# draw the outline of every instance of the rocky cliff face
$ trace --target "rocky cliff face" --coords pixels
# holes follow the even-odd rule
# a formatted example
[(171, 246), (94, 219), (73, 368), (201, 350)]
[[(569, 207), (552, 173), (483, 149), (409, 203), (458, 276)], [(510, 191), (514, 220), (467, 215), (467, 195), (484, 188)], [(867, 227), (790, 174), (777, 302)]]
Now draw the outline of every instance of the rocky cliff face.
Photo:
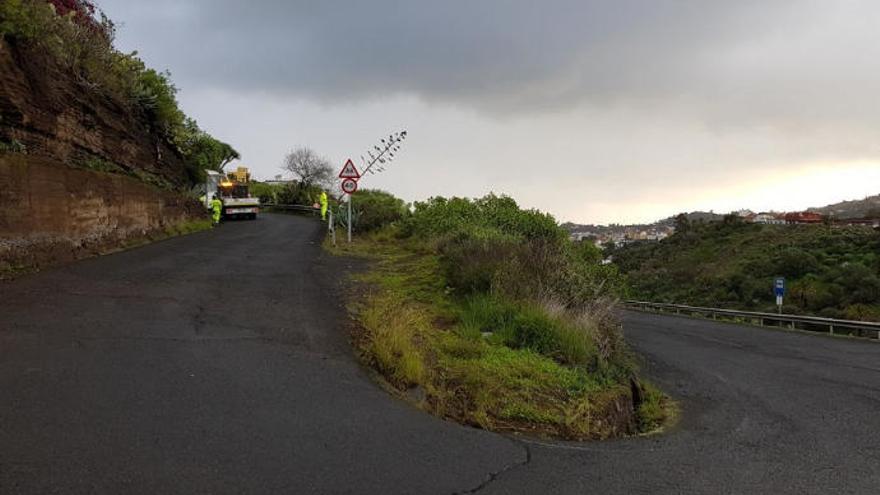
[(129, 175), (168, 188), (180, 187), (186, 184), (185, 168), (180, 154), (146, 124), (147, 120), (136, 114), (125, 102), (117, 101), (76, 78), (44, 54), (32, 48), (25, 48), (0, 40), (0, 142), (25, 150), (28, 155), (51, 158), (70, 167), (91, 168)]
[(172, 230), (182, 224), (205, 218), (204, 209), (194, 200), (178, 192), (187, 182), (181, 157), (123, 102), (115, 101), (81, 82), (39, 53), (30, 52), (0, 40), (0, 276), (12, 269), (41, 267), (87, 256)]

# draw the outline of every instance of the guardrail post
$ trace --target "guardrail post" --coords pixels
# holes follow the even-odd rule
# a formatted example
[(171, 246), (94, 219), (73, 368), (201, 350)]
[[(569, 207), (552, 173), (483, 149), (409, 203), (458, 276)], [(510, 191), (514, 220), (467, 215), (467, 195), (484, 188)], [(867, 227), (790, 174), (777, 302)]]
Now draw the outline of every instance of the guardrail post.
[(335, 225), (333, 217), (333, 211), (330, 209), (328, 219), (328, 230), (330, 231), (332, 240), (333, 246), (336, 247), (336, 242)]
[(829, 333), (833, 335), (835, 333), (834, 330), (834, 326), (833, 324), (829, 324)]

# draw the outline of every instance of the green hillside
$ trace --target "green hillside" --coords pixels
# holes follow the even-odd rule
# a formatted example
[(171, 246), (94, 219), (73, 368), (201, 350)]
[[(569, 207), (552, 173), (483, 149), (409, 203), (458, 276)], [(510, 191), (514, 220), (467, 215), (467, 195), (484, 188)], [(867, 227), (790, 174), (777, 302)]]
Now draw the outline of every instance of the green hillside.
[(775, 309), (773, 281), (776, 276), (786, 276), (788, 289), (784, 308), (786, 312), (865, 320), (880, 320), (880, 233), (865, 227), (833, 227), (822, 225), (769, 225), (747, 224), (728, 218), (726, 222), (690, 225), (660, 243), (637, 243), (611, 250), (614, 261), (627, 276), (631, 289), (631, 297), (644, 300), (718, 307), (771, 311)]

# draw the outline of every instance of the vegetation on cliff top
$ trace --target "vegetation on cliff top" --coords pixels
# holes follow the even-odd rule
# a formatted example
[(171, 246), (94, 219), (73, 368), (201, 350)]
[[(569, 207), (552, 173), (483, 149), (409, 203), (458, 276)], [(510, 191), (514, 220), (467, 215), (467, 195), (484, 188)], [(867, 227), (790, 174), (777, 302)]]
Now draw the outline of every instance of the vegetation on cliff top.
[(783, 310), (790, 313), (819, 315), (828, 317), (880, 321), (880, 234), (867, 227), (850, 227), (819, 225), (771, 225), (749, 224), (730, 218), (721, 223), (693, 224), (658, 243), (636, 243), (609, 251), (615, 263), (627, 277), (633, 297), (653, 301), (767, 311), (775, 311), (774, 277), (786, 277), (788, 287)]
[[(635, 361), (622, 338), (621, 328), (611, 310), (623, 285), (615, 268), (600, 265), (601, 254), (593, 246), (572, 244), (550, 215), (522, 209), (510, 198), (491, 195), (478, 200), (436, 198), (414, 205), (412, 212), (388, 193), (372, 192), (370, 214), (361, 217), (356, 229), (360, 233), (352, 246), (340, 244), (336, 251), (366, 255), (376, 260), (372, 270), (360, 277), (367, 289), (352, 307), (361, 325), (354, 338), (364, 360), (378, 371), (392, 388), (433, 413), (492, 430), (525, 431), (571, 439), (595, 439), (639, 433), (655, 428), (665, 420), (670, 404), (659, 391), (638, 379)], [(355, 209), (363, 201), (359, 192), (354, 201)]]
[(192, 184), (202, 180), (205, 168), (220, 170), (230, 161), (239, 157), (238, 153), (228, 144), (216, 139), (201, 129), (193, 119), (187, 117), (179, 107), (176, 97), (177, 89), (172, 83), (168, 72), (159, 72), (146, 66), (136, 53), (123, 53), (113, 48), (116, 26), (88, 0), (0, 0), (0, 38), (47, 54), (76, 76), (79, 81), (91, 91), (99, 92), (119, 102), (145, 120), (153, 130), (181, 153), (186, 166), (186, 174)]

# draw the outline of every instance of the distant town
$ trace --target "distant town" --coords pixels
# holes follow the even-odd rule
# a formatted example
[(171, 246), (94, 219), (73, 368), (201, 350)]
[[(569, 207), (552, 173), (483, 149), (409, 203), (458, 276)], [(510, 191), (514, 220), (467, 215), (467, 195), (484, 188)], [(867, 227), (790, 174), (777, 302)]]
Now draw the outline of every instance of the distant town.
[(731, 216), (739, 221), (749, 223), (775, 225), (826, 224), (845, 226), (864, 226), (880, 230), (880, 195), (868, 197), (862, 200), (848, 201), (817, 208), (810, 208), (804, 211), (784, 212), (767, 211), (757, 212), (745, 209), (725, 214), (716, 213), (712, 211), (684, 213), (649, 224), (617, 225), (584, 225), (572, 223), (562, 224), (570, 233), (571, 240), (592, 242), (599, 246), (613, 244), (618, 247), (629, 243), (641, 241), (661, 241), (675, 232), (676, 219), (683, 216), (689, 222), (717, 222)]

